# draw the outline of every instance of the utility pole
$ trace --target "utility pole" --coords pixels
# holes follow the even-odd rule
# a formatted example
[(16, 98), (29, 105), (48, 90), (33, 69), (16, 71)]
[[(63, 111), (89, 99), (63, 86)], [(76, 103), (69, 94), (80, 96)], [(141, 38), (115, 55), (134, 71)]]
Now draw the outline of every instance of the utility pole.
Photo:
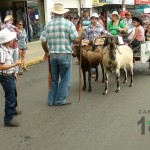
[(125, 11), (126, 9), (125, 4), (125, 0), (122, 0), (122, 11)]
[(134, 10), (136, 10), (136, 0), (134, 0)]

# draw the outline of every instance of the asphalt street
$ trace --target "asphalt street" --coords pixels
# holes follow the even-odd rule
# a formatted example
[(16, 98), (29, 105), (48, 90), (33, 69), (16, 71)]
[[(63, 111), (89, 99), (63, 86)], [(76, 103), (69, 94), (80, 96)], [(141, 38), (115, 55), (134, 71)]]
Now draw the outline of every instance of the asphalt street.
[[(68, 100), (72, 102), (72, 104), (67, 106), (47, 106), (47, 99), (48, 88), (47, 79), (47, 63), (42, 63), (31, 67), (30, 72), (25, 72), (23, 76), (21, 76), (17, 82), (19, 107), (23, 113), (18, 118), (22, 126), (15, 128), (3, 127), (4, 103), (4, 92), (0, 86), (0, 150), (149, 150), (150, 148), (150, 121), (150, 70), (148, 70), (148, 64), (144, 64), (136, 63), (134, 70), (134, 86), (129, 88), (129, 82), (126, 84), (123, 83), (123, 76), (121, 79), (121, 89), (120, 93), (115, 93), (116, 84), (115, 75), (110, 73), (109, 91), (107, 96), (102, 95), (104, 88), (104, 84), (101, 83), (101, 79), (96, 83), (92, 78), (92, 84), (93, 90), (91, 93), (87, 92), (81, 92), (81, 102), (78, 101), (78, 66), (73, 62), (72, 84), (68, 98)], [(101, 71), (99, 68), (100, 78), (101, 78)]]

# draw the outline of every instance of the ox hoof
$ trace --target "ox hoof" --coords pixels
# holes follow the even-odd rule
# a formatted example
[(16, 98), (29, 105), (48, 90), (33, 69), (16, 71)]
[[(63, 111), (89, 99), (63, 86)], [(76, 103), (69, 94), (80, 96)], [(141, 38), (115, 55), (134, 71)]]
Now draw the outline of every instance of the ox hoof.
[(102, 83), (106, 82), (104, 81), (106, 80), (102, 79)]
[(124, 80), (123, 84), (124, 82), (124, 84), (127, 83), (127, 80)]
[(98, 81), (98, 78), (96, 78), (95, 81)]
[(106, 95), (107, 93), (107, 91), (105, 91), (104, 90), (103, 95)]
[(120, 89), (116, 89), (116, 92), (119, 93)]
[(86, 91), (86, 87), (84, 87), (83, 86), (82, 91)]
[(88, 92), (92, 92), (92, 89), (88, 89)]
[(134, 84), (130, 84), (129, 87), (132, 87), (133, 85)]

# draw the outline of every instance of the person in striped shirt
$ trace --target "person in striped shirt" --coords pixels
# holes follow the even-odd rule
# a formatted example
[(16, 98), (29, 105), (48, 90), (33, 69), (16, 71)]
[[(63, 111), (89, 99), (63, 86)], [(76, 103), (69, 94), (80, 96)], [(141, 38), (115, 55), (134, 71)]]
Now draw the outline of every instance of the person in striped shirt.
[(0, 31), (0, 83), (2, 86), (5, 93), (5, 108), (4, 125), (7, 126), (14, 127), (19, 126), (19, 124), (17, 120), (15, 119), (15, 115), (17, 115), (21, 113), (20, 110), (18, 110), (16, 109), (17, 105), (17, 93), (16, 84), (15, 80), (17, 79), (17, 71), (16, 67), (22, 63), (18, 61), (14, 62), (14, 61), (11, 54), (12, 49), (10, 47), (13, 43), (13, 39), (17, 38), (16, 37), (16, 33), (11, 31), (7, 29), (4, 29)]
[[(49, 106), (53, 105), (58, 106), (66, 105), (71, 103), (66, 101), (66, 100), (71, 82), (71, 67), (72, 47), (73, 41), (79, 40), (78, 39), (78, 33), (73, 23), (63, 18), (63, 14), (69, 11), (68, 9), (64, 9), (64, 5), (60, 3), (56, 3), (51, 10), (54, 14), (54, 18), (44, 27), (44, 29), (40, 38), (42, 42), (42, 46), (45, 52), (44, 59), (44, 60), (48, 60), (48, 55), (50, 55), (50, 64), (52, 80), (52, 85), (50, 91), (49, 89), (48, 98), (48, 104)], [(60, 78), (60, 83), (59, 80), (59, 76)]]

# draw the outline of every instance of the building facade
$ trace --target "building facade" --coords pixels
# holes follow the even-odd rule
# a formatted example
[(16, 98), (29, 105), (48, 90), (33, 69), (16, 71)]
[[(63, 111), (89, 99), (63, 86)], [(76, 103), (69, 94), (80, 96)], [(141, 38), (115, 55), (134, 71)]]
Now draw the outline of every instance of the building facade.
[(0, 3), (0, 16), (1, 22), (4, 22), (4, 19), (6, 15), (12, 15), (14, 19), (14, 23), (15, 25), (16, 21), (21, 20), (24, 22), (24, 26), (28, 34), (29, 40), (30, 41), (31, 41), (35, 40), (39, 38), (45, 24), (45, 17), (44, 8), (44, 4), (43, 0), (1, 0)]
[[(62, 3), (62, 1), (60, 0), (0, 0), (0, 21), (3, 22), (6, 15), (12, 15), (14, 18), (14, 24), (17, 20), (21, 20), (24, 22), (24, 26), (28, 34), (29, 40), (29, 41), (33, 41), (38, 40), (45, 25), (45, 24), (51, 20), (52, 15), (50, 11), (50, 9), (53, 5), (55, 3)], [(78, 0), (64, 0), (63, 3), (65, 8), (67, 8), (71, 11), (69, 11), (69, 16), (74, 17), (80, 14), (80, 1)], [(81, 6), (82, 4), (83, 8), (88, 8), (91, 12), (92, 8), (92, 0), (81, 0)]]

